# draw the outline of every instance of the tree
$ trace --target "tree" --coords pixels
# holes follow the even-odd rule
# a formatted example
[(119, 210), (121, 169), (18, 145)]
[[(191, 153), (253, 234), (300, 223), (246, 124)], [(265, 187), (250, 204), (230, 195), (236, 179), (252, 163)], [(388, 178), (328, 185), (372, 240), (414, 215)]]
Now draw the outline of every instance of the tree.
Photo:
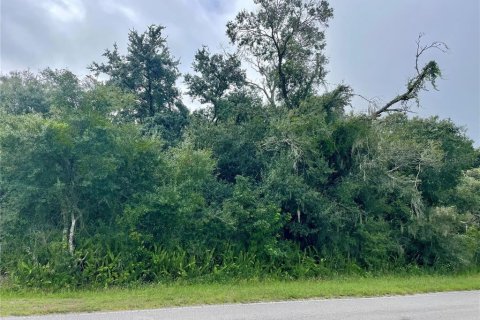
[(68, 70), (62, 69), (52, 69), (48, 68), (43, 70), (38, 74), (34, 74), (29, 71), (17, 72), (11, 72), (9, 75), (0, 77), (0, 90), (2, 94), (0, 97), (0, 110), (5, 113), (17, 115), (34, 113), (49, 117), (60, 111), (77, 109), (80, 103), (82, 86), (87, 85), (88, 80), (83, 83), (79, 80), (77, 76)]
[(208, 232), (205, 198), (205, 184), (214, 181), (213, 171), (215, 164), (210, 151), (206, 150), (194, 150), (190, 142), (186, 141), (180, 145), (169, 150), (164, 163), (156, 169), (160, 173), (160, 181), (151, 192), (140, 194), (131, 205), (126, 208), (121, 220), (123, 224), (145, 240), (145, 246), (152, 246), (157, 245), (171, 249), (178, 247), (194, 249), (195, 244), (208, 242)]
[(475, 168), (471, 169), (464, 172), (460, 182), (457, 187), (454, 197), (454, 202), (460, 212), (464, 213), (471, 214), (473, 223), (480, 229), (480, 193), (477, 191), (480, 190), (480, 167)]
[(240, 50), (253, 65), (263, 78), (263, 85), (257, 85), (267, 95), (267, 99), (271, 102), (275, 100), (274, 94), (280, 97), (288, 108), (298, 107), (299, 102), (315, 92), (316, 86), (322, 82), (326, 73), (324, 67), (326, 60), (323, 51), (325, 44), (325, 35), (323, 29), (334, 14), (327, 1), (319, 1), (289, 0), (282, 1), (270, 0), (254, 0), (259, 9), (255, 12), (241, 11), (234, 20), (227, 23), (227, 34), (233, 44), (237, 44)]
[(380, 165), (393, 180), (397, 179), (402, 176), (408, 184), (422, 193), (422, 199), (430, 206), (447, 204), (452, 192), (458, 184), (462, 176), (462, 171), (474, 167), (475, 154), (471, 141), (467, 138), (462, 130), (449, 120), (439, 120), (437, 116), (425, 119), (417, 118), (409, 119), (403, 114), (393, 114), (375, 122), (376, 134), (378, 138), (376, 155), (371, 159), (373, 163)]
[(262, 163), (258, 153), (258, 145), (264, 137), (268, 127), (268, 115), (262, 107), (261, 98), (244, 90), (230, 94), (221, 100), (220, 107), (216, 116), (216, 122), (212, 122), (213, 116), (208, 110), (200, 110), (193, 113), (192, 120), (188, 132), (192, 136), (192, 140), (197, 148), (211, 149), (217, 161), (217, 172), (219, 178), (234, 183), (236, 175), (241, 175), (255, 179), (260, 179)]
[(45, 114), (50, 111), (50, 105), (47, 96), (48, 87), (44, 77), (41, 75), (37, 75), (29, 71), (20, 72), (16, 71), (0, 77), (0, 112), (17, 115), (31, 113), (40, 113)]
[(185, 82), (189, 87), (188, 94), (193, 97), (199, 99), (201, 103), (210, 103), (213, 107), (213, 120), (216, 121), (218, 116), (221, 100), (229, 93), (242, 87), (245, 83), (245, 71), (242, 70), (240, 61), (236, 55), (209, 54), (208, 48), (204, 47), (197, 51), (193, 65), (193, 70), (198, 74), (189, 74), (185, 75)]
[[(73, 255), (76, 246), (79, 225), (85, 228), (101, 223), (111, 223), (121, 210), (122, 205), (133, 193), (150, 188), (154, 176), (150, 173), (144, 175), (142, 169), (153, 170), (156, 164), (157, 154), (158, 143), (141, 139), (138, 134), (138, 128), (130, 124), (117, 125), (111, 121), (111, 114), (118, 108), (123, 108), (122, 101), (129, 101), (128, 95), (124, 96), (114, 88), (102, 85), (87, 90), (79, 86), (77, 77), (70, 78), (68, 73), (66, 78), (62, 77), (57, 79), (59, 88), (69, 87), (73, 91), (63, 90), (52, 93), (55, 101), (75, 101), (76, 108), (61, 108), (48, 118), (43, 117), (39, 114), (18, 115), (9, 115), (2, 118), (2, 129), (0, 133), (0, 144), (2, 151), (2, 175), (0, 183), (2, 194), (2, 206), (17, 226), (25, 225), (23, 236), (28, 237), (49, 230), (55, 235), (61, 234), (63, 246)], [(143, 167), (138, 168), (136, 163), (140, 157)], [(78, 83), (75, 87), (70, 87), (71, 83)]]
[(179, 62), (172, 57), (166, 43), (166, 39), (162, 34), (164, 26), (151, 25), (144, 33), (140, 34), (135, 30), (129, 32), (128, 55), (121, 55), (118, 51), (118, 47), (114, 44), (113, 50), (106, 50), (103, 55), (108, 59), (107, 63), (92, 63), (89, 69), (97, 75), (103, 73), (110, 77), (108, 82), (134, 94), (139, 98), (138, 104), (127, 110), (122, 110), (128, 118), (139, 121), (144, 124), (147, 132), (161, 132), (169, 143), (173, 139), (177, 139), (186, 123), (186, 119), (188, 115), (188, 110), (180, 100), (180, 93), (175, 84), (179, 76), (177, 67)]

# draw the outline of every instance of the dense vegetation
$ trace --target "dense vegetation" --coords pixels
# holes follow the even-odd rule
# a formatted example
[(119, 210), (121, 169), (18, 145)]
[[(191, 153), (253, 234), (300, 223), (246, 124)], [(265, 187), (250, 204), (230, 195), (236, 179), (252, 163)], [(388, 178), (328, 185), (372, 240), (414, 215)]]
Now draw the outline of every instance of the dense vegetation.
[[(434, 60), (421, 67), (420, 57), (431, 45), (418, 47), (415, 73), (403, 93), (367, 114), (346, 113), (354, 89), (343, 85), (326, 92), (320, 90), (326, 74), (324, 31), (334, 12), (326, 1), (258, 0), (256, 12), (241, 11), (227, 26), (227, 32), (236, 53), (211, 53), (207, 47), (197, 50), (192, 73), (184, 76), (189, 95), (204, 104), (204, 108), (191, 112), (184, 106), (178, 85), (178, 61), (170, 54), (161, 26), (152, 25), (143, 33), (130, 31), (128, 52), (123, 56), (116, 46), (104, 53), (105, 62), (91, 64), (92, 75), (82, 80), (69, 71), (47, 69), (37, 74), (27, 71), (11, 73), (0, 78), (1, 212), (1, 275), (19, 286), (62, 287), (99, 286), (193, 278), (216, 279), (272, 276), (296, 278), (320, 276), (334, 273), (423, 268), (458, 270), (480, 265), (480, 153), (460, 128), (447, 119), (408, 117), (406, 113), (424, 88), (434, 85), (441, 72)], [(247, 77), (246, 67), (258, 71), (254, 80)]]

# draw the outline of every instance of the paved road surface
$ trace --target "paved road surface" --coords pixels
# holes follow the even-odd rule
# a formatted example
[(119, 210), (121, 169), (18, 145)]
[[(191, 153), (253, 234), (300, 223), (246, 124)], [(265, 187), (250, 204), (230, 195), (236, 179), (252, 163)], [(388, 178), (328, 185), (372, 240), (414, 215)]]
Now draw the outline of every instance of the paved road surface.
[(266, 303), (236, 304), (189, 307), (134, 311), (73, 314), (54, 315), (37, 317), (8, 317), (2, 319), (17, 320), (23, 319), (36, 320), (58, 320), (63, 319), (94, 320), (147, 320), (151, 319), (172, 320), (241, 320), (338, 320), (342, 319), (355, 320), (447, 320), (480, 320), (480, 291), (466, 291), (464, 292), (454, 292), (369, 298), (355, 298), (293, 301)]

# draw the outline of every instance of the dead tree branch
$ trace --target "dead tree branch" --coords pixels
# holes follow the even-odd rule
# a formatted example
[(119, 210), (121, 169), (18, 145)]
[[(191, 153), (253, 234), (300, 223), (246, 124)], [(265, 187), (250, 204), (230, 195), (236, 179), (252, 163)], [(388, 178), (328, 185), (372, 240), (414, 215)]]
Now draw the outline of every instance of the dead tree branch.
[(422, 46), (421, 43), (421, 39), (424, 35), (424, 33), (420, 33), (416, 41), (417, 47), (415, 61), (415, 68), (417, 72), (417, 76), (418, 74), (419, 76), (420, 72), (418, 65), (419, 59), (422, 54), (426, 51), (431, 49), (435, 49), (439, 50), (444, 53), (448, 52), (449, 48), (446, 43), (438, 41), (435, 41), (428, 45)]
[[(442, 75), (437, 63), (433, 60), (429, 62), (420, 70), (418, 65), (420, 57), (428, 50), (433, 49), (437, 49), (443, 52), (448, 52), (448, 47), (445, 43), (436, 41), (428, 45), (424, 46), (421, 45), (421, 39), (424, 34), (420, 34), (416, 42), (417, 43), (417, 47), (415, 59), (415, 67), (417, 74), (407, 82), (407, 90), (403, 93), (398, 95), (388, 102), (385, 105), (371, 113), (371, 117), (375, 119), (381, 116), (383, 113), (397, 111), (408, 112), (410, 111), (407, 102), (411, 100), (415, 100), (418, 106), (418, 98), (419, 92), (426, 89), (426, 84), (430, 83), (434, 89), (436, 89), (436, 85), (435, 81)], [(402, 103), (402, 108), (393, 108), (391, 107), (398, 103)]]

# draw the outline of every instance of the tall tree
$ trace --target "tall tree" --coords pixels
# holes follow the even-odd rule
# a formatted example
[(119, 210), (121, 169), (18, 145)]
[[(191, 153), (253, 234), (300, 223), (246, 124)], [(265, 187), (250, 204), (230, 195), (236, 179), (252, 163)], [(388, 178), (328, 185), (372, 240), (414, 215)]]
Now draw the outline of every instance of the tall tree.
[(296, 108), (300, 101), (315, 92), (316, 86), (322, 82), (326, 73), (324, 66), (326, 62), (326, 58), (323, 53), (325, 42), (324, 28), (329, 20), (334, 14), (327, 1), (309, 0), (287, 0), (283, 1), (273, 0), (254, 0), (258, 7), (256, 12), (241, 11), (234, 20), (227, 23), (227, 34), (233, 44), (237, 44), (240, 50), (253, 65), (263, 78), (263, 90), (270, 102), (274, 101), (274, 94), (280, 97), (288, 108)]
[(116, 44), (114, 44), (113, 50), (106, 50), (104, 54), (108, 61), (104, 63), (93, 62), (89, 69), (97, 75), (103, 73), (110, 77), (109, 82), (137, 96), (139, 101), (137, 105), (129, 110), (122, 110), (129, 118), (140, 121), (148, 132), (159, 132), (167, 139), (178, 139), (180, 132), (186, 124), (188, 110), (180, 100), (180, 92), (175, 84), (180, 74), (177, 68), (179, 62), (173, 58), (166, 44), (166, 39), (163, 35), (164, 26), (151, 25), (142, 35), (135, 30), (129, 32), (128, 55), (121, 55)]
[(245, 83), (246, 79), (245, 71), (241, 69), (241, 63), (237, 56), (235, 55), (210, 54), (207, 47), (204, 47), (197, 51), (193, 65), (193, 70), (197, 73), (192, 75), (190, 74), (185, 75), (185, 81), (189, 88), (188, 93), (191, 96), (199, 99), (201, 103), (210, 103), (213, 107), (213, 120), (217, 119), (222, 98), (227, 94), (232, 91), (242, 87)]

